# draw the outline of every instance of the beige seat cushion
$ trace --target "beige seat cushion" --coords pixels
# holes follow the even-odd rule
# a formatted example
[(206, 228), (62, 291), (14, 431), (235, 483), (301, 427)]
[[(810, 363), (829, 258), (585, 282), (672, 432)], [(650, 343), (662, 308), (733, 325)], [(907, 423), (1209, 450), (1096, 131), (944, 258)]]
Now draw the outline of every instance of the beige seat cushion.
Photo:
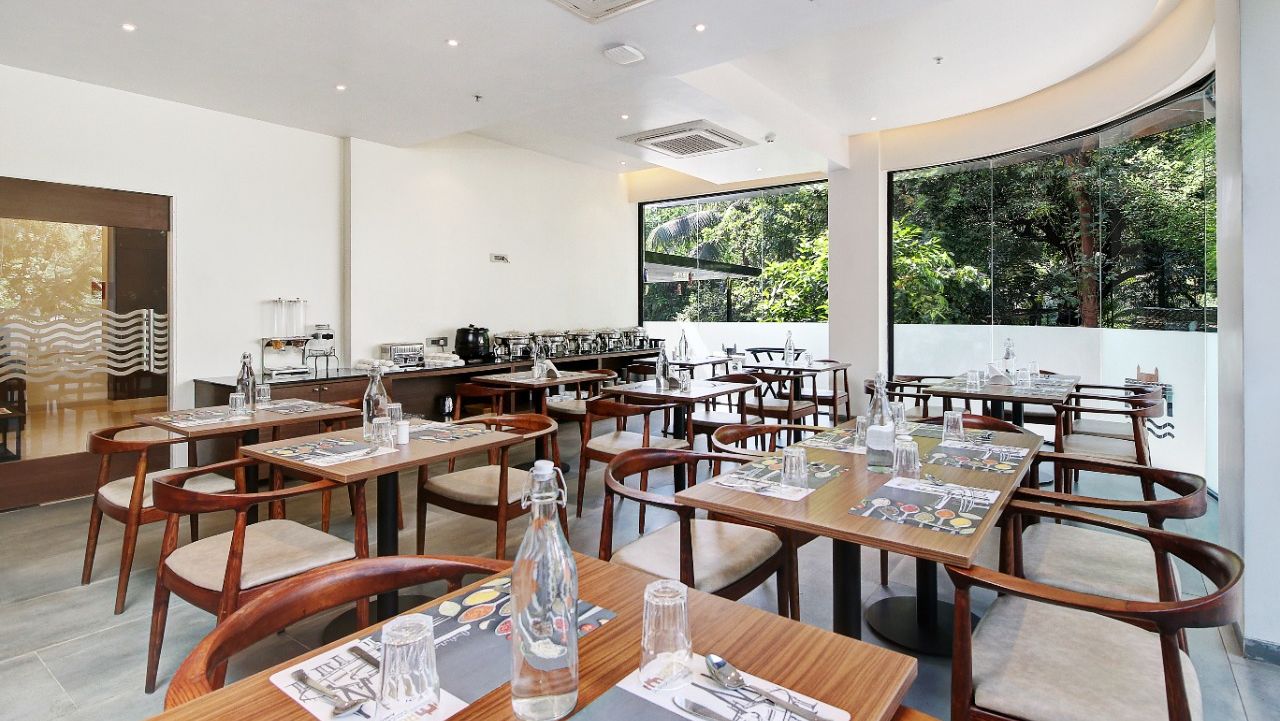
[[(642, 447), (643, 434), (629, 431), (615, 431), (610, 433), (593, 437), (587, 444), (587, 448), (599, 452), (615, 455), (623, 451)], [(689, 444), (681, 439), (669, 438), (654, 434), (649, 439), (648, 447), (655, 448), (678, 449), (689, 449)]]
[(1098, 458), (1118, 460), (1133, 463), (1137, 461), (1136, 448), (1135, 443), (1131, 440), (1124, 440), (1099, 436), (1076, 434), (1072, 433), (1063, 437), (1063, 452)]
[(548, 411), (554, 411), (566, 415), (585, 416), (586, 410), (586, 399), (549, 399), (547, 403)]
[(1084, 418), (1072, 422), (1072, 433), (1105, 437), (1133, 441), (1133, 424), (1129, 421), (1112, 421)]
[[(234, 479), (210, 473), (195, 476), (187, 480), (183, 487), (189, 490), (205, 493), (220, 493), (235, 490)], [(105, 500), (116, 506), (129, 507), (135, 478), (131, 476), (107, 482), (98, 490), (98, 494)], [(152, 496), (154, 479), (159, 476), (169, 474), (179, 470), (190, 470), (186, 468), (174, 468), (147, 473), (144, 480), (142, 505), (145, 509), (154, 505)]]
[(699, 410), (689, 416), (689, 421), (696, 426), (719, 426), (735, 424), (757, 424), (764, 421), (761, 417), (753, 415), (746, 415), (744, 421), (741, 413), (725, 410)]
[[(1168, 718), (1159, 636), (1135, 626), (1091, 613), (1005, 596), (996, 600), (976, 628), (973, 639), (973, 678), (976, 705), (1008, 716), (1039, 721), (1152, 721)], [(1190, 658), (1180, 653), (1192, 719), (1202, 720), (1202, 703), (1198, 681)]]
[[(245, 534), (241, 580), (241, 588), (245, 589), (297, 575), (309, 570), (355, 557), (353, 543), (288, 519), (271, 519), (248, 525)], [(169, 571), (197, 586), (216, 591), (222, 588), (232, 536), (232, 532), (224, 532), (178, 548), (170, 554), (164, 563)]]
[[(741, 579), (764, 563), (781, 549), (781, 542), (775, 533), (761, 528), (720, 521), (693, 519), (691, 523), (692, 554), (695, 588), (707, 592), (715, 592)], [(664, 578), (680, 580), (679, 523), (674, 523), (647, 534), (615, 551), (611, 561)]]
[[(787, 414), (789, 401), (784, 399), (770, 397), (761, 399), (758, 405), (755, 401), (748, 401), (748, 410), (758, 410), (762, 408), (765, 414)], [(812, 401), (796, 400), (791, 407), (791, 412), (797, 416), (811, 415), (815, 412), (816, 406)]]
[[(1028, 526), (1022, 537), (1024, 572), (1029, 579), (1061, 588), (1128, 600), (1159, 601), (1154, 551), (1147, 542), (1138, 538), (1076, 526), (1041, 522)], [(1177, 583), (1177, 570), (1175, 565), (1174, 574)]]
[[(433, 477), (429, 476), (425, 487), (432, 493), (461, 502), (479, 505), (498, 506), (498, 490), (501, 466), (495, 465), (487, 465), (457, 471)], [(508, 503), (520, 500), (529, 479), (528, 471), (515, 468), (508, 468)]]

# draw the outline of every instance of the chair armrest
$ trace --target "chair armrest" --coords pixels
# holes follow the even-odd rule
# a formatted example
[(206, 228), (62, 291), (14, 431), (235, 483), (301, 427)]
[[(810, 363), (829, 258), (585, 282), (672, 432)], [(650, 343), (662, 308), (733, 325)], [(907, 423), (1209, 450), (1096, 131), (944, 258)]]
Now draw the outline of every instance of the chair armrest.
[(1136, 412), (1146, 407), (1137, 407), (1131, 406), (1127, 408), (1107, 408), (1083, 406), (1071, 404), (1053, 404), (1055, 412), (1060, 416), (1066, 413), (1090, 413), (1099, 414), (1122, 415), (1133, 417)]
[(282, 500), (315, 492), (334, 489), (345, 485), (335, 481), (322, 479), (287, 488), (253, 493), (223, 493), (215, 494), (192, 491), (181, 486), (193, 476), (259, 463), (254, 459), (237, 459), (229, 461), (157, 477), (153, 485), (153, 501), (156, 508), (167, 513), (184, 514), (194, 514), (228, 510), (240, 511), (254, 505)]

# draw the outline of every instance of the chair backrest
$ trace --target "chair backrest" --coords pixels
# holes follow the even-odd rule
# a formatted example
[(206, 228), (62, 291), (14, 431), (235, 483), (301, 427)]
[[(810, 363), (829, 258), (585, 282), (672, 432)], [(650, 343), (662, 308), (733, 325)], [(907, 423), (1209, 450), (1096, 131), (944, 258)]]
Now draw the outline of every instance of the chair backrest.
[(816, 382), (817, 372), (799, 369), (784, 373), (777, 373), (766, 371), (752, 371), (749, 375), (764, 386), (770, 394), (777, 398), (794, 401), (800, 398), (804, 390), (806, 381), (811, 384), (811, 390), (816, 390)]
[(155, 446), (180, 442), (187, 442), (185, 438), (157, 438), (153, 439), (135, 438), (117, 439), (119, 434), (134, 430), (152, 428), (140, 423), (132, 423), (95, 430), (89, 433), (87, 449), (91, 453), (102, 455), (120, 453), (143, 452)]
[(517, 433), (525, 440), (530, 440), (553, 434), (558, 430), (558, 422), (546, 415), (529, 413), (489, 416), (483, 416), (460, 420), (457, 425), (474, 424), (484, 425), (490, 429)]
[(575, 398), (580, 400), (583, 399), (583, 385), (588, 387), (588, 396), (598, 393), (601, 386), (617, 379), (619, 374), (615, 371), (610, 369), (589, 369), (581, 372), (594, 376), (594, 378), (586, 379), (573, 384), (575, 391)]
[[(776, 359), (780, 359), (784, 351), (783, 347), (780, 346), (776, 347), (753, 347), (744, 349), (744, 353), (750, 353), (755, 361), (760, 361), (762, 355), (767, 360), (771, 361)], [(805, 349), (798, 347), (794, 349), (794, 353), (804, 353)]]
[[(780, 446), (780, 437), (784, 431), (791, 435), (816, 434), (831, 431), (830, 427), (780, 423), (770, 424), (734, 424), (721, 426), (712, 432), (710, 442), (714, 451), (721, 453), (761, 456), (776, 452)], [(767, 440), (763, 448), (748, 449), (744, 442), (754, 438), (762, 438)]]
[(221, 675), (216, 670), (235, 654), (292, 624), (332, 608), (380, 593), (445, 579), (451, 591), (458, 589), (463, 576), (474, 574), (490, 575), (510, 569), (511, 562), (467, 557), (392, 556), (347, 561), (317, 569), (283, 581), (229, 615), (195, 647), (177, 670), (166, 694), (165, 707), (169, 709), (192, 700), (221, 687)]
[[(1141, 488), (1142, 500), (1125, 500), (1056, 492), (1035, 488), (1019, 489), (1018, 494), (1028, 500), (1135, 513), (1145, 515), (1149, 526), (1162, 529), (1165, 520), (1199, 518), (1208, 511), (1208, 492), (1206, 480), (1199, 475), (1143, 465), (1054, 452), (1041, 451), (1037, 457), (1037, 463), (1053, 463), (1058, 471), (1073, 470), (1136, 478)], [(1173, 497), (1159, 498), (1156, 492), (1158, 486), (1172, 493)]]
[(499, 415), (503, 413), (504, 400), (509, 389), (501, 387), (469, 382), (464, 382), (455, 385), (454, 421), (458, 420), (462, 417), (464, 402), (468, 399), (476, 399), (488, 401), (489, 412), (494, 415)]
[(628, 382), (635, 378), (644, 378), (656, 375), (656, 364), (652, 362), (631, 362), (625, 369), (625, 376)]
[[(988, 416), (968, 413), (963, 413), (963, 423), (966, 429), (973, 430), (986, 430), (1000, 432), (1037, 435), (1021, 427), (1006, 421)], [(944, 421), (943, 415), (919, 420), (919, 424), (942, 425)]]

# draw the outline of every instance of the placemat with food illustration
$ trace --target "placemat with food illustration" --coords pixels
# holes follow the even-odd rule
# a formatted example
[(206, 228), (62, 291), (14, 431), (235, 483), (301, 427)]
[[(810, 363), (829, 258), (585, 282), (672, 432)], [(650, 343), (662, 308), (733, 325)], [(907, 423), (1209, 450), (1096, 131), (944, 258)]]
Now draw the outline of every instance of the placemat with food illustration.
[(787, 500), (798, 500), (805, 497), (845, 470), (841, 465), (817, 462), (808, 463), (808, 472), (805, 487), (782, 485), (783, 458), (778, 455), (751, 462), (713, 480), (716, 485), (734, 489)]
[(976, 470), (1006, 474), (1014, 473), (1022, 459), (1028, 454), (1029, 449), (1021, 447), (954, 441), (944, 441), (929, 450), (926, 457), (921, 459), (925, 463), (954, 467), (969, 470)]
[(330, 404), (302, 399), (286, 399), (277, 401), (272, 401), (257, 404), (256, 409), (286, 415), (314, 412), (335, 407)]
[(267, 455), (318, 466), (328, 466), (350, 461), (395, 452), (392, 448), (375, 447), (358, 441), (337, 437), (321, 438), (321, 439), (263, 450)]
[(461, 425), (442, 423), (427, 423), (420, 427), (411, 429), (411, 438), (436, 443), (448, 443), (489, 433), (493, 431), (482, 425)]
[[(943, 426), (936, 424), (926, 424), (914, 422), (907, 422), (907, 431), (909, 435), (917, 437), (943, 438)], [(980, 443), (991, 442), (994, 438), (994, 432), (989, 430), (975, 430), (965, 429), (965, 436), (970, 442)]]
[(855, 431), (847, 429), (835, 428), (817, 434), (797, 444), (802, 447), (853, 453), (865, 454), (865, 447), (855, 449)]
[[(708, 721), (707, 717), (697, 715), (685, 708), (717, 715), (710, 717), (748, 721), (803, 721), (803, 717), (770, 702), (755, 691), (744, 688), (733, 690), (725, 688), (712, 679), (706, 671), (704, 656), (694, 653), (687, 664), (694, 674), (691, 683), (676, 690), (661, 690), (642, 679), (639, 670), (634, 671), (573, 716), (576, 721), (616, 721), (636, 719), (667, 721)], [(789, 701), (827, 721), (847, 721), (852, 717), (845, 711), (745, 672), (740, 672), (747, 684)]]
[(228, 409), (198, 409), (189, 411), (175, 412), (169, 414), (151, 417), (155, 421), (181, 428), (200, 426), (226, 422), (230, 418)]
[(999, 497), (999, 491), (928, 480), (895, 478), (885, 483), (874, 495), (863, 499), (848, 512), (852, 514), (957, 535), (971, 535)]
[[(379, 720), (446, 719), (510, 680), (511, 666), (510, 636), (512, 624), (509, 575), (487, 581), (484, 586), (457, 600), (445, 601), (427, 612), (433, 619), (436, 650), (436, 661), (441, 687), (441, 701), (432, 707), (396, 709), (391, 715), (378, 715)], [(348, 718), (372, 718), (380, 671), (349, 649), (358, 645), (375, 659), (381, 659), (380, 630), (369, 636), (356, 640), (273, 674), (271, 682), (317, 718), (329, 721), (332, 717), (333, 704), (295, 678), (293, 673), (301, 668), (313, 679), (331, 688), (345, 702), (363, 699), (368, 702)], [(581, 599), (578, 603), (578, 633), (581, 637), (614, 619), (617, 614)]]

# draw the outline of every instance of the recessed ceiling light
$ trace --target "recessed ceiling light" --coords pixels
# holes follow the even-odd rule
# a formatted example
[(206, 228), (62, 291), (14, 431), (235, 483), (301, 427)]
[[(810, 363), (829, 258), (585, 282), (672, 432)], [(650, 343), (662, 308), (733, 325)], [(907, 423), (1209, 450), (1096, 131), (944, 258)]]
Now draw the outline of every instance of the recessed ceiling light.
[(455, 39), (449, 39), (446, 41), (448, 46), (452, 47), (456, 47), (459, 45), (459, 41)]
[(763, 172), (763, 168), (759, 167), (757, 169), (756, 167), (756, 172)]
[(707, 27), (704, 23), (699, 23), (694, 26), (695, 31), (700, 33), (706, 31)]
[(623, 120), (628, 120), (630, 116), (627, 114), (621, 114), (620, 117)]
[(877, 120), (877, 116), (870, 116), (870, 118), (868, 118), (872, 121), (876, 121)]
[(620, 161), (620, 165), (624, 166), (627, 164), (626, 161)]
[(137, 28), (136, 24), (130, 23), (124, 23), (121, 25), (121, 29), (126, 32), (134, 32)]
[(335, 86), (335, 90), (338, 92), (343, 92), (347, 90), (347, 86), (344, 84), (339, 84)]

